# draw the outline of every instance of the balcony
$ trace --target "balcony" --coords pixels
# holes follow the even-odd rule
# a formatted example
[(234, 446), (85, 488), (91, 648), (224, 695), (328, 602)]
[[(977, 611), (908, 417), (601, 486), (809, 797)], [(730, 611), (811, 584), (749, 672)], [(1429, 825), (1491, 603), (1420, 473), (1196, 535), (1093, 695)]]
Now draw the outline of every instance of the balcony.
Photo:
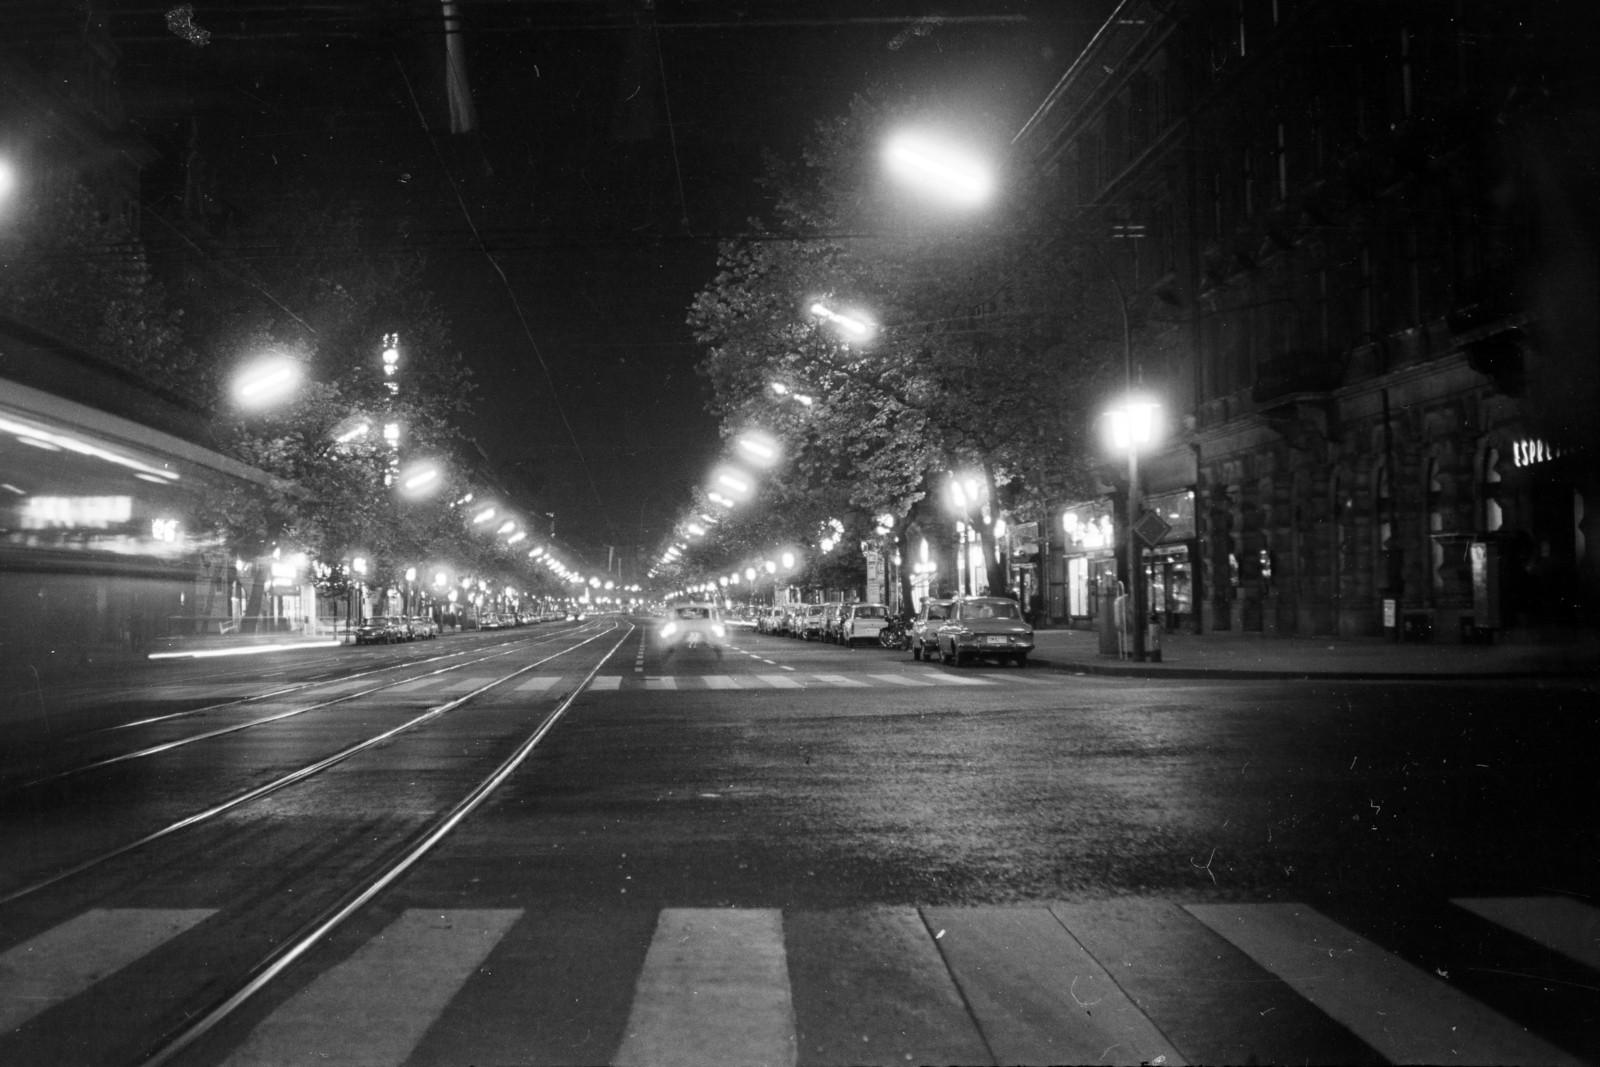
[(1340, 361), (1326, 353), (1314, 350), (1301, 350), (1282, 354), (1258, 364), (1256, 379), (1251, 391), (1252, 398), (1259, 407), (1268, 408), (1302, 400), (1323, 398), (1342, 383), (1344, 369)]

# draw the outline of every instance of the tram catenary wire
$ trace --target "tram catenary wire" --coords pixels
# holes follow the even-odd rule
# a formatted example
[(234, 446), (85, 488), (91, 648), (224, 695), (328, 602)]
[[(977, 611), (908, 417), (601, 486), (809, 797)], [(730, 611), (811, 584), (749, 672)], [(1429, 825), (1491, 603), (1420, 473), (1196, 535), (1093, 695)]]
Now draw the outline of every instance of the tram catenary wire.
[[(463, 696), (437, 706), (405, 722), (274, 779), (115, 848), (105, 851), (40, 880), (0, 895), (0, 905), (8, 904), (188, 828), (198, 825), (248, 803), (310, 778), (396, 736), (445, 715), (509, 680), (595, 641), (616, 629), (614, 624), (576, 644), (507, 674)], [(592, 671), (562, 704), (563, 709), (593, 676)]]

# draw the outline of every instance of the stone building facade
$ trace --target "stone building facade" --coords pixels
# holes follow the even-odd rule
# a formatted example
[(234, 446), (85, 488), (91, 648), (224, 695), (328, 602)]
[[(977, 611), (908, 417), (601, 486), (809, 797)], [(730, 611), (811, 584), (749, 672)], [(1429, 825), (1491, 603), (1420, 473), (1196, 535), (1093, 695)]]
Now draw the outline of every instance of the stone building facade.
[[(1567, 194), (1592, 182), (1593, 129), (1558, 129), (1564, 82), (1559, 38), (1572, 28), (1488, 4), (1423, 0), (1378, 4), (1290, 0), (1124, 0), (1018, 136), (1015, 149), (1066, 240), (1105, 242), (1101, 258), (1130, 294), (1143, 387), (1163, 400), (1169, 433), (1147, 494), (1194, 493), (1194, 629), (1358, 636), (1396, 633), (1445, 639), (1595, 618), (1600, 589), (1595, 466), (1581, 426), (1546, 417), (1529, 393), (1555, 393), (1576, 358), (1584, 382), (1597, 341), (1582, 303), (1548, 298), (1552, 263), (1593, 263), (1592, 220), (1572, 216)], [(1550, 350), (1576, 334), (1563, 363)]]

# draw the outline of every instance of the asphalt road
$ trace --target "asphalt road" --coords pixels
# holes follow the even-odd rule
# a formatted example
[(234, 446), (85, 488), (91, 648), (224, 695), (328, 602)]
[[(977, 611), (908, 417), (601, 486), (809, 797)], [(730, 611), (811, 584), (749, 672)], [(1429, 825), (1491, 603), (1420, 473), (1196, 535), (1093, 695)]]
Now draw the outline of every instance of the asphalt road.
[(737, 631), (729, 650), (660, 651), (641, 619), (611, 618), (388, 648), (317, 650), (229, 667), (176, 663), (81, 688), (51, 723), (0, 732), (0, 1063), (131, 1063), (171, 1049), (179, 1063), (1219, 1062), (1600, 1061), (1600, 888), (1588, 808), (1596, 734), (1593, 685), (1136, 681), (995, 666), (946, 668), (880, 649), (844, 649)]

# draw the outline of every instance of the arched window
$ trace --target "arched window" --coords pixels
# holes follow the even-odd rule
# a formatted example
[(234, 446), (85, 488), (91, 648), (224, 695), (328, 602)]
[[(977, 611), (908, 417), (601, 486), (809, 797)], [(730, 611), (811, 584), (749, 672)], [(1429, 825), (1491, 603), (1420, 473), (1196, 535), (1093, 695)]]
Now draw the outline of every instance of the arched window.
[(1501, 476), (1498, 471), (1499, 451), (1495, 448), (1489, 448), (1484, 451), (1483, 465), (1480, 490), (1484, 504), (1482, 517), (1483, 529), (1487, 532), (1498, 532), (1503, 526), (1503, 513), (1499, 498)]

